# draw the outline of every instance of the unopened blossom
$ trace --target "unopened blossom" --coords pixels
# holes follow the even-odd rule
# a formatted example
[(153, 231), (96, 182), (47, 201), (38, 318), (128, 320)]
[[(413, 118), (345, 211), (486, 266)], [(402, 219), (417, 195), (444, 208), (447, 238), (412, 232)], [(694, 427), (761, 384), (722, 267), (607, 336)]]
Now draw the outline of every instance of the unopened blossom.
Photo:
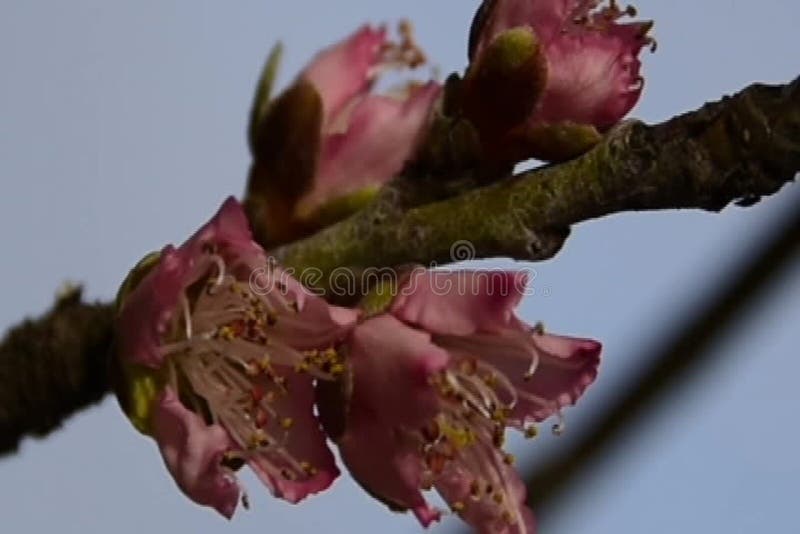
[(119, 362), (122, 368), (120, 400), (137, 428), (155, 437), (168, 470), (186, 495), (200, 504), (211, 506), (229, 518), (234, 511), (241, 491), (234, 472), (246, 462), (275, 495), (294, 503), (329, 486), (339, 473), (313, 411), (313, 379), (334, 379), (345, 369), (335, 346), (355, 320), (355, 312), (333, 307), (307, 291), (278, 266), (253, 241), (242, 207), (231, 197), (205, 226), (178, 248), (170, 246), (135, 270), (123, 287), (117, 321)]
[[(285, 94), (311, 93), (317, 97), (277, 98), (273, 115), (281, 120), (265, 121), (264, 128), (273, 130), (271, 137), (305, 136), (297, 141), (300, 146), (287, 148), (294, 154), (278, 153), (262, 162), (257, 155), (249, 185), (249, 197), (256, 197), (249, 209), (258, 208), (259, 194), (265, 204), (256, 215), (256, 219), (283, 218), (265, 227), (272, 234), (265, 239), (278, 242), (297, 237), (337, 219), (372, 197), (379, 188), (395, 177), (412, 158), (429, 122), (430, 113), (441, 92), (441, 85), (433, 81), (423, 84), (414, 82), (387, 94), (375, 94), (371, 90), (382, 73), (393, 69), (416, 68), (427, 60), (414, 40), (410, 24), (400, 25), (402, 40), (398, 43), (390, 41), (385, 27), (376, 28), (364, 26), (344, 40), (320, 52), (301, 73), (295, 83)], [(284, 168), (286, 159), (302, 161), (293, 168)], [(297, 130), (300, 122), (315, 132)], [(304, 168), (309, 161), (313, 163), (310, 168)], [(314, 120), (306, 119), (313, 113)]]
[[(520, 65), (529, 72), (527, 77), (517, 71), (514, 78), (517, 87), (522, 79), (528, 82), (521, 88), (527, 91), (528, 101), (516, 103), (516, 109), (525, 109), (524, 124), (517, 124), (514, 132), (517, 143), (526, 144), (530, 155), (544, 159), (563, 159), (581, 152), (598, 140), (600, 134), (618, 123), (635, 105), (641, 94), (644, 82), (640, 72), (641, 63), (638, 56), (643, 47), (655, 44), (648, 34), (653, 22), (620, 22), (625, 16), (633, 16), (637, 13), (631, 5), (622, 10), (614, 0), (607, 3), (603, 0), (487, 0), (476, 18), (470, 45), (470, 51), (475, 71), (485, 59), (520, 62), (515, 57), (528, 51), (533, 55)], [(484, 105), (490, 108), (483, 90), (473, 98), (484, 98)]]
[(513, 426), (533, 438), (537, 423), (551, 416), (558, 417), (553, 431), (563, 431), (562, 408), (574, 404), (596, 377), (601, 347), (596, 341), (551, 335), (520, 321), (514, 314), (526, 284), (524, 274), (511, 272), (454, 272), (417, 271), (398, 288), (398, 294), (386, 311), (372, 316), (357, 326), (346, 343), (351, 381), (342, 391), (347, 401), (345, 414), (332, 413), (327, 402), (321, 402), (322, 418), (336, 439), (343, 459), (353, 476), (368, 492), (396, 511), (411, 510), (425, 527), (440, 517), (441, 512), (428, 504), (421, 491), (436, 489), (456, 514), (481, 533), (530, 534), (536, 531), (533, 516), (525, 505), (526, 487), (514, 470), (512, 457), (503, 450), (505, 428)]

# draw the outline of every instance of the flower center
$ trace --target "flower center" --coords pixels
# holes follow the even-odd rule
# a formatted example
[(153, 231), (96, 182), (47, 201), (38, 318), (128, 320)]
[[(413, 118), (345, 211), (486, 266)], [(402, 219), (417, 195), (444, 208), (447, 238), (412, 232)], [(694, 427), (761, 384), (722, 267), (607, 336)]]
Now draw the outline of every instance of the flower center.
[[(171, 385), (188, 407), (205, 416), (209, 424), (222, 424), (242, 450), (226, 454), (226, 464), (235, 465), (256, 457), (267, 455), (269, 460), (258, 464), (271, 476), (293, 481), (316, 475), (317, 470), (310, 462), (292, 457), (286, 446), (295, 422), (291, 410), (292, 379), (303, 374), (318, 378), (333, 379), (344, 371), (343, 361), (336, 350), (299, 350), (293, 347), (307, 345), (318, 335), (313, 326), (298, 317), (300, 310), (296, 296), (289, 293), (286, 285), (278, 280), (255, 291), (248, 282), (243, 282), (230, 272), (222, 256), (209, 252), (199, 263), (198, 272), (204, 273), (198, 281), (187, 289), (182, 297), (182, 313), (175, 319), (169, 341), (160, 348), (167, 359)], [(273, 273), (267, 265), (268, 275)]]

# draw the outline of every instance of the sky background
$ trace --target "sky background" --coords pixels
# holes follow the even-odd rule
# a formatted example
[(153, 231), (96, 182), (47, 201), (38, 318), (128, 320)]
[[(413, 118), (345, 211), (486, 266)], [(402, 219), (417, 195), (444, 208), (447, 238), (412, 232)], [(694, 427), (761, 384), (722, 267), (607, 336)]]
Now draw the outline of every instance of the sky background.
[[(85, 281), (89, 297), (110, 300), (128, 269), (146, 252), (185, 238), (214, 212), (226, 195), (241, 193), (249, 161), (244, 132), (253, 86), (267, 51), (278, 38), (288, 47), (280, 79), (285, 85), (317, 49), (347, 35), (363, 22), (413, 19), (420, 39), (442, 74), (464, 68), (467, 29), (477, 1), (330, 1), (78, 0), (0, 0), (0, 240), (2, 244), (0, 326), (3, 330), (27, 315), (43, 312), (63, 280)], [(721, 362), (693, 380), (604, 466), (593, 473), (549, 520), (545, 534), (581, 534), (707, 532), (746, 533), (762, 530), (774, 534), (798, 532), (797, 497), (800, 493), (800, 429), (797, 425), (795, 379), (800, 373), (795, 336), (800, 320), (800, 264), (794, 267), (717, 348)], [(689, 211), (615, 216), (577, 226), (561, 255), (535, 266), (537, 294), (524, 302), (520, 315), (531, 322), (542, 319), (550, 330), (600, 339), (605, 346), (601, 377), (579, 405), (566, 413), (569, 428), (578, 431), (651, 355), (653, 345), (694, 308), (732, 266), (746, 257), (779, 216), (800, 204), (800, 187), (795, 185), (751, 209), (729, 208), (719, 215)], [(359, 491), (346, 475), (330, 491), (295, 508), (270, 497), (250, 475), (245, 477), (254, 509), (240, 512), (230, 524), (183, 498), (168, 475), (153, 443), (134, 432), (112, 398), (72, 419), (46, 442), (26, 442), (18, 455), (0, 461), (0, 506), (3, 532), (16, 533), (175, 532), (276, 533), (324, 530), (331, 534), (360, 532), (409, 533), (420, 530), (411, 517), (393, 515)], [(741, 0), (642, 0), (636, 4), (643, 17), (656, 19), (657, 54), (644, 54), (646, 90), (634, 116), (655, 123), (756, 81), (785, 82), (800, 74), (795, 38), (800, 6), (795, 0), (752, 2)], [(513, 446), (524, 466), (557, 450), (564, 439), (548, 438)], [(460, 522), (451, 518), (434, 532), (457, 532)]]

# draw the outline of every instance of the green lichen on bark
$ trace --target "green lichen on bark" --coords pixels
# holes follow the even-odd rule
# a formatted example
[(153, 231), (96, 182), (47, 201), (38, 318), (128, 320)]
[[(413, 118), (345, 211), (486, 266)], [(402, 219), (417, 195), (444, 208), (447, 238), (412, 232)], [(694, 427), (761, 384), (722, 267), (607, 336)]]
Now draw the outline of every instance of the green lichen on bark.
[(325, 274), (342, 267), (359, 269), (408, 263), (449, 262), (452, 244), (466, 239), (474, 246), (477, 257), (508, 256), (523, 260), (544, 260), (558, 252), (572, 224), (623, 211), (686, 208), (719, 210), (735, 200), (746, 204), (777, 191), (800, 171), (800, 79), (786, 86), (753, 85), (738, 94), (653, 127), (630, 121), (613, 130), (599, 145), (585, 155), (564, 164), (536, 169), (440, 201), (404, 208), (392, 199), (413, 186), (413, 176), (401, 179), (375, 203), (354, 216), (307, 239), (275, 250), (274, 254), (285, 264), (299, 270), (314, 268)]

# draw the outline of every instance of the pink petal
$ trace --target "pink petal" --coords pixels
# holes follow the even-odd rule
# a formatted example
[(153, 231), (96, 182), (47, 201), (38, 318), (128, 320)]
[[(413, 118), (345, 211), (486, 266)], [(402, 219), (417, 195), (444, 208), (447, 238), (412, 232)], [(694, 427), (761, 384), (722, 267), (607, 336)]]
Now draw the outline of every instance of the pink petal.
[(436, 480), (435, 485), (437, 490), (451, 507), (456, 503), (464, 504), (463, 511), (458, 515), (480, 534), (535, 534), (537, 529), (533, 515), (526, 505), (526, 487), (513, 468), (505, 465), (501, 458), (497, 457), (494, 462), (498, 467), (497, 477), (501, 482), (495, 482), (498, 486), (502, 485), (512, 502), (506, 502), (505, 507), (512, 517), (511, 524), (502, 518), (502, 508), (488, 498), (477, 502), (471, 497), (470, 484), (473, 479), (471, 475), (452, 463)]
[(182, 491), (191, 499), (199, 504), (212, 507), (229, 519), (234, 513), (238, 501), (240, 489), (233, 474), (221, 467), (220, 462), (223, 454), (235, 446), (225, 430), (217, 425), (208, 426), (200, 417), (183, 406), (177, 396), (170, 388), (166, 388), (156, 408), (153, 418), (153, 434), (169, 471)]
[(556, 401), (559, 407), (574, 405), (597, 376), (602, 346), (598, 341), (547, 334), (534, 334), (533, 339), (535, 345), (542, 351), (540, 367), (529, 381), (523, 383), (522, 389)]
[(540, 102), (538, 111), (531, 119), (532, 123), (556, 123), (568, 121), (579, 124), (591, 124), (601, 130), (610, 128), (629, 112), (639, 99), (643, 86), (638, 74), (641, 63), (636, 56), (642, 45), (632, 41), (626, 41), (611, 34), (589, 32), (580, 36), (566, 36), (553, 42), (546, 50), (549, 68), (547, 85)]
[(232, 197), (228, 197), (214, 216), (190, 238), (180, 248), (195, 249), (210, 245), (216, 245), (236, 252), (240, 255), (245, 252), (263, 254), (263, 250), (253, 241), (252, 234), (244, 209), (238, 201)]
[(251, 290), (263, 297), (273, 296), (279, 301), (292, 303), (298, 312), (281, 318), (273, 329), (274, 333), (283, 342), (298, 350), (305, 350), (327, 348), (342, 340), (356, 322), (361, 312), (357, 310), (330, 305), (322, 298), (305, 287), (291, 275), (291, 271), (272, 264), (269, 269), (259, 268), (252, 270), (249, 280)]
[(232, 264), (244, 269), (246, 280), (250, 273), (249, 265), (266, 263), (266, 258), (262, 249), (253, 241), (247, 220), (241, 205), (230, 196), (214, 217), (177, 249), (169, 245), (164, 248), (159, 261), (128, 296), (123, 304), (119, 319), (120, 355), (126, 361), (154, 368), (161, 367), (164, 358), (158, 349), (180, 303), (180, 298), (184, 290), (205, 273), (197, 270), (206, 268), (197, 261), (202, 256), (204, 247), (215, 247)]
[(392, 313), (400, 319), (435, 334), (446, 335), (468, 335), (480, 330), (491, 331), (506, 326), (513, 319), (513, 311), (524, 294), (527, 283), (527, 275), (522, 272), (498, 271), (425, 271), (419, 270), (414, 272), (401, 289), (391, 308)]
[[(469, 357), (476, 357), (492, 366), (509, 380), (519, 393), (509, 424), (520, 426), (529, 421), (541, 421), (557, 413), (561, 408), (574, 405), (597, 376), (600, 359), (601, 344), (593, 340), (572, 338), (545, 334), (532, 334), (528, 326), (516, 319), (512, 327), (498, 334), (477, 334), (465, 337), (446, 336), (437, 338), (436, 342), (454, 353)], [(527, 374), (535, 357), (537, 364), (533, 375)]]
[(360, 402), (374, 412), (383, 425), (397, 425), (420, 426), (437, 413), (439, 401), (429, 383), (430, 376), (447, 366), (449, 356), (445, 351), (433, 344), (428, 333), (408, 326), (389, 315), (380, 315), (357, 326), (351, 335), (349, 360), (354, 378), (354, 399), (351, 403), (357, 408)]
[(271, 489), (276, 497), (282, 498), (292, 503), (297, 503), (309, 495), (320, 492), (328, 488), (338, 476), (339, 472), (318, 421), (313, 412), (314, 394), (312, 381), (310, 377), (286, 370), (285, 376), (289, 395), (277, 398), (272, 406), (282, 417), (291, 419), (291, 427), (286, 433), (287, 438), (282, 448), (297, 462), (307, 462), (314, 470), (313, 474), (298, 480), (289, 480), (281, 476), (281, 470), (288, 463), (287, 457), (274, 451), (264, 452), (254, 456), (248, 463), (261, 480)]
[(421, 460), (416, 452), (403, 446), (391, 428), (366, 409), (364, 403), (357, 401), (348, 418), (346, 431), (338, 443), (342, 459), (355, 480), (371, 495), (397, 511), (412, 510), (425, 528), (441, 517), (439, 511), (429, 506), (420, 491), (422, 468)]
[(377, 66), (381, 63), (383, 48), (386, 42), (386, 28), (374, 29), (368, 26), (364, 26), (343, 41), (333, 45), (319, 53), (301, 75), (315, 86), (322, 99), (325, 118), (323, 122), (327, 125), (334, 121), (339, 113), (356, 97), (368, 91), (377, 74)]
[(162, 365), (164, 358), (159, 349), (168, 326), (171, 322), (185, 285), (191, 278), (193, 264), (189, 256), (171, 246), (167, 246), (162, 251), (159, 263), (151, 270), (125, 300), (118, 321), (119, 355), (124, 361), (157, 369)]
[(298, 206), (298, 213), (309, 213), (330, 199), (345, 196), (369, 187), (384, 185), (400, 173), (416, 148), (422, 131), (427, 124), (431, 109), (441, 92), (441, 86), (433, 81), (422, 87), (414, 89), (410, 97), (404, 100), (391, 97), (370, 95), (366, 97), (353, 109), (346, 132), (328, 136), (324, 141), (320, 163), (313, 190), (301, 200)]

